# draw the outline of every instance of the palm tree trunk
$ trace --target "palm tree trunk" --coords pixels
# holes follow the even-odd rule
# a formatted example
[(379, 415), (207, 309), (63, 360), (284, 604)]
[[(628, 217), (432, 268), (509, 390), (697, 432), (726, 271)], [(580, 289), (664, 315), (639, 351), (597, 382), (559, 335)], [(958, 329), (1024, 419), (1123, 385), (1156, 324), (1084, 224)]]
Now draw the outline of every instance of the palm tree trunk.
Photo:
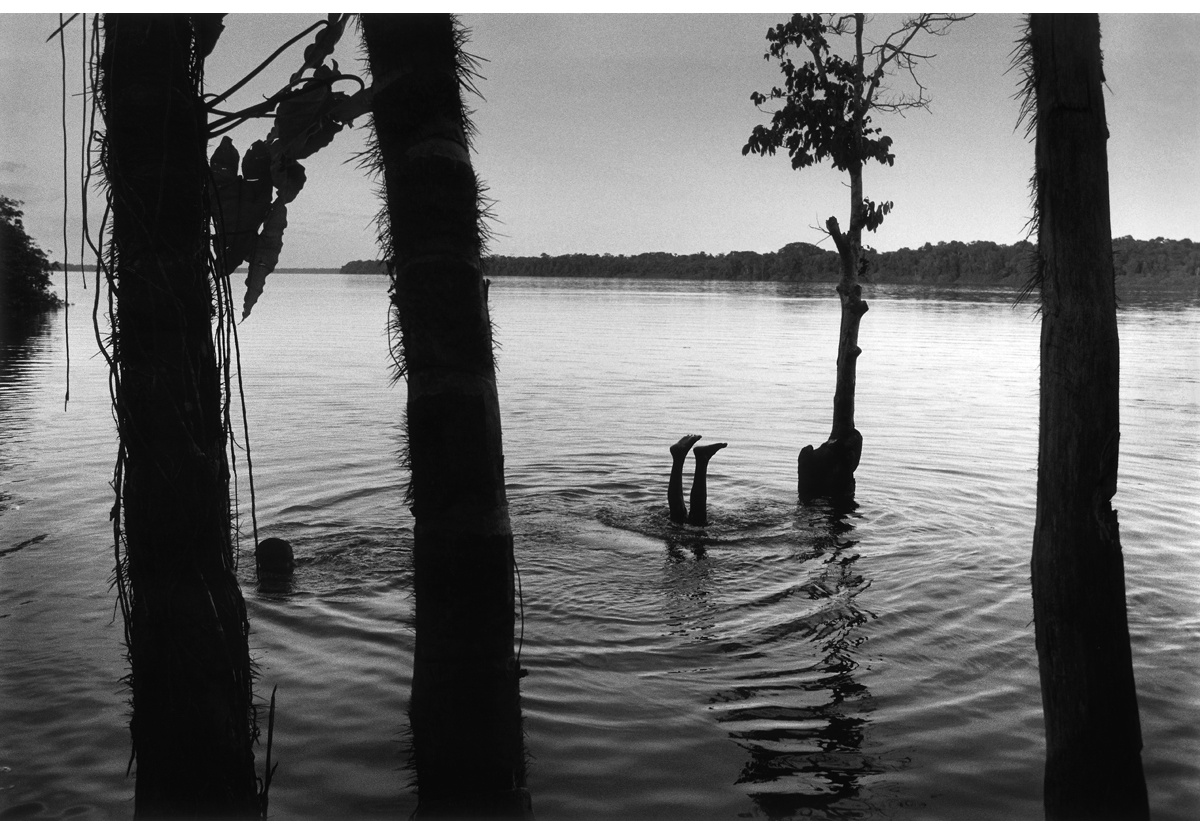
[(139, 818), (253, 818), (259, 815), (252, 745), (254, 737), (246, 608), (234, 574), (227, 469), (218, 372), (211, 327), (213, 297), (207, 271), (205, 186), (205, 117), (198, 93), (198, 62), (190, 19), (182, 15), (112, 15), (105, 15), (100, 97), (107, 127), (104, 168), (112, 200), (111, 266), (116, 304), (112, 349), (118, 364), (115, 405), (121, 444), (119, 469), (126, 558), (118, 576), (127, 605), (126, 631), (130, 656), (133, 715), (130, 728), (137, 765), (134, 814)]
[(416, 645), (410, 714), (421, 817), (528, 816), (519, 703), (519, 670), (514, 653), (514, 577), (513, 542), (505, 490), (501, 428), (486, 285), (482, 274), (479, 187), (470, 160), (461, 86), (465, 82), (460, 30), (449, 15), (363, 15), (363, 34), (376, 91), (372, 104), (379, 163), (384, 177), (392, 289), (408, 385), (407, 419), (414, 535)]
[(1110, 501), (1117, 488), (1119, 361), (1109, 207), (1105, 116), (1098, 17), (1094, 15), (1031, 15), (1027, 45), (1036, 100), (1036, 172), (1042, 315), (1040, 425), (1037, 510), (1032, 562), (1032, 588), (1047, 745), (1044, 796), (1048, 819), (1146, 819), (1147, 797), (1140, 755), (1142, 746), (1127, 621), (1122, 556), (1117, 518)]

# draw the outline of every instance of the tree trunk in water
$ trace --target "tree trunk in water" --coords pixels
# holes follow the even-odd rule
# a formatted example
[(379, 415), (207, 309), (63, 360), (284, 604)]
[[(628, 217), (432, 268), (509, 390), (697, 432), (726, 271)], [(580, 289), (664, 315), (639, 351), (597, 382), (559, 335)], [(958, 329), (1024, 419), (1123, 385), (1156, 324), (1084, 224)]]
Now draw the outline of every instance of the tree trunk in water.
[(514, 653), (514, 575), (513, 542), (505, 490), (501, 428), (486, 285), (482, 275), (479, 188), (470, 160), (461, 92), (461, 32), (449, 14), (366, 15), (362, 19), (363, 36), (376, 89), (372, 107), (380, 163), (384, 177), (395, 306), (408, 385), (407, 417), (414, 538), (416, 641), (411, 717), (420, 817), (529, 817), (519, 699), (519, 669)]
[[(859, 219), (853, 212), (850, 231), (843, 235), (835, 216), (827, 219), (827, 227), (835, 241), (841, 262), (842, 278), (837, 288), (841, 309), (832, 428), (829, 438), (817, 449), (807, 445), (798, 457), (798, 494), (803, 501), (819, 496), (852, 497), (855, 489), (854, 473), (861, 457), (862, 437), (854, 426), (854, 406), (857, 358), (862, 353), (858, 343), (859, 323), (869, 306), (861, 297), (862, 288), (858, 281), (858, 267), (861, 251)], [(851, 172), (852, 186), (852, 202), (857, 194), (856, 207), (861, 205), (861, 172)]]
[(218, 372), (211, 326), (213, 299), (207, 272), (205, 114), (198, 95), (198, 69), (190, 20), (185, 15), (105, 15), (101, 91), (107, 131), (104, 166), (112, 200), (111, 258), (115, 276), (116, 314), (112, 346), (119, 367), (115, 410), (121, 439), (121, 491), (125, 545), (124, 588), (130, 610), (126, 625), (131, 667), (133, 746), (137, 764), (134, 814), (138, 819), (255, 818), (259, 813), (253, 751), (254, 729), (245, 604), (236, 580), (231, 542), (228, 480)]
[(1117, 487), (1119, 362), (1110, 225), (1103, 81), (1097, 15), (1031, 15), (1027, 46), (1036, 98), (1036, 170), (1042, 315), (1040, 427), (1037, 508), (1032, 561), (1032, 588), (1047, 746), (1045, 806), (1048, 819), (1098, 819), (1147, 818), (1147, 795), (1140, 757), (1141, 739), (1127, 622), (1122, 558), (1117, 518), (1110, 501)]

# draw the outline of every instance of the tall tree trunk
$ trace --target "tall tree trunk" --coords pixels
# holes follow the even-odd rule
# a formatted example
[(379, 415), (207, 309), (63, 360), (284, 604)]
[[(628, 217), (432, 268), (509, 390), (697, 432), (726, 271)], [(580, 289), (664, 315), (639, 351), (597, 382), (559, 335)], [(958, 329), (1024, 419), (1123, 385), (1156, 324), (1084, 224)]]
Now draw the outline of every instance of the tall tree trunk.
[(861, 170), (851, 171), (852, 201), (856, 195), (858, 208), (852, 209), (850, 229), (843, 234), (835, 216), (827, 219), (827, 226), (838, 250), (842, 276), (837, 288), (841, 308), (832, 427), (828, 440), (815, 450), (811, 445), (803, 448), (798, 457), (798, 496), (805, 500), (820, 496), (848, 498), (853, 496), (855, 489), (854, 473), (861, 458), (862, 437), (854, 425), (854, 411), (857, 358), (862, 352), (858, 344), (859, 323), (868, 308), (858, 281), (858, 266), (861, 255)]
[(127, 604), (133, 714), (131, 728), (137, 770), (134, 813), (137, 818), (253, 818), (259, 815), (253, 752), (254, 731), (245, 603), (236, 581), (231, 543), (228, 480), (219, 378), (212, 333), (213, 296), (207, 272), (205, 118), (198, 91), (200, 69), (191, 22), (186, 15), (105, 15), (101, 89), (107, 133), (103, 163), (112, 201), (111, 262), (116, 300), (112, 347), (118, 366), (115, 408), (122, 447), (120, 467), (126, 562), (119, 578)]
[[(861, 459), (862, 437), (855, 427), (854, 416), (857, 358), (862, 352), (858, 344), (859, 322), (868, 309), (858, 280), (861, 255), (861, 235), (864, 224), (862, 164), (859, 160), (848, 169), (850, 177), (850, 211), (848, 228), (843, 232), (836, 218), (831, 216), (825, 223), (838, 251), (842, 277), (837, 287), (841, 309), (831, 436), (818, 448), (804, 446), (798, 457), (798, 495), (803, 501), (818, 496), (851, 498), (855, 489), (854, 473)], [(863, 33), (865, 14), (854, 14), (855, 62), (854, 102), (862, 102), (864, 97), (864, 68)], [(860, 147), (857, 158), (861, 160), (865, 110), (855, 114), (855, 140)]]
[[(862, 197), (861, 172), (851, 171), (852, 194), (857, 196), (856, 208), (852, 212), (851, 227), (847, 234), (834, 236), (839, 253), (842, 275), (837, 288), (841, 309), (832, 428), (828, 441), (848, 443), (856, 448), (850, 473), (856, 468), (861, 447), (861, 437), (856, 429), (854, 419), (857, 358), (862, 352), (858, 344), (859, 323), (869, 306), (862, 298), (862, 287), (858, 280), (858, 271), (861, 258), (861, 205)], [(826, 221), (832, 229), (837, 229), (836, 217)]]
[(1040, 427), (1037, 508), (1032, 561), (1032, 587), (1047, 747), (1045, 803), (1047, 818), (1147, 818), (1147, 796), (1140, 755), (1141, 739), (1127, 622), (1122, 558), (1117, 518), (1110, 501), (1117, 487), (1119, 362), (1110, 225), (1103, 80), (1097, 15), (1033, 15), (1030, 19), (1027, 44), (1036, 99), (1036, 174), (1042, 315)]
[(465, 82), (460, 30), (450, 15), (365, 15), (361, 20), (374, 84), (373, 118), (386, 195), (393, 292), (408, 385), (407, 419), (414, 535), (416, 642), (411, 714), (420, 817), (521, 817), (529, 814), (519, 704), (519, 670), (514, 653), (514, 577), (513, 542), (505, 490), (501, 428), (486, 285), (482, 274), (479, 188), (470, 160), (461, 87)]

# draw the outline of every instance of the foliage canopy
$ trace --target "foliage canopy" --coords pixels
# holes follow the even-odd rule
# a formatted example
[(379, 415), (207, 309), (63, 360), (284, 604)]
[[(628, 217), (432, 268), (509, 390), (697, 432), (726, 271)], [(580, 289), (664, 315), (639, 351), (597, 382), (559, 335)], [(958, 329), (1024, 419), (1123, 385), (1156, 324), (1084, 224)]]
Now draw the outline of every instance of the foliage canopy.
[(58, 266), (50, 262), (45, 252), (38, 248), (23, 226), (21, 202), (0, 194), (0, 312), (20, 311), (25, 312), (40, 312), (57, 309), (63, 304), (51, 289), (50, 272)]
[[(845, 234), (856, 247), (861, 229), (876, 230), (892, 207), (891, 201), (878, 204), (861, 196), (861, 174), (864, 163), (871, 161), (893, 166), (892, 139), (872, 124), (871, 111), (900, 112), (911, 108), (928, 108), (929, 99), (914, 70), (920, 62), (934, 56), (913, 51), (910, 45), (919, 33), (944, 35), (950, 25), (970, 15), (922, 14), (907, 18), (880, 43), (864, 43), (865, 14), (846, 15), (794, 14), (789, 20), (768, 30), (766, 60), (778, 62), (785, 84), (774, 87), (767, 93), (752, 92), (751, 100), (759, 109), (772, 102), (778, 103), (769, 125), (756, 125), (741, 153), (771, 155), (785, 149), (796, 171), (828, 160), (835, 169), (851, 174), (852, 196), (850, 224)], [(885, 78), (898, 70), (908, 73), (916, 87), (916, 93), (886, 98)], [(852, 35), (854, 46), (848, 58), (833, 51), (830, 38)], [(833, 217), (826, 225), (841, 249), (841, 231)], [(802, 61), (792, 57), (793, 51), (806, 56)]]

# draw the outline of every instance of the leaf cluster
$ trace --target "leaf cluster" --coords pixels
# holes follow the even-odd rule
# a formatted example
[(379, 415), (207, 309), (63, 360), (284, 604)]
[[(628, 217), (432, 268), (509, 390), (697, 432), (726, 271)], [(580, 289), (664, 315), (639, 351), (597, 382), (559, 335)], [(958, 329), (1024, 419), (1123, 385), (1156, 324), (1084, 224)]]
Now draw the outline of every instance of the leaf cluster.
[[(249, 264), (242, 318), (247, 317), (278, 262), (287, 223), (287, 205), (296, 198), (307, 180), (302, 160), (328, 146), (339, 131), (369, 110), (371, 92), (357, 76), (341, 74), (337, 62), (330, 57), (344, 30), (348, 15), (332, 14), (292, 39), (248, 76), (221, 95), (208, 99), (209, 112), (218, 117), (209, 124), (210, 137), (222, 134), (250, 118), (273, 117), (273, 124), (265, 138), (254, 142), (242, 157), (228, 136), (224, 136), (210, 159), (211, 182), (215, 191), (214, 218), (218, 241), (218, 272), (223, 278), (244, 262)], [(317, 35), (305, 49), (302, 64), (282, 89), (258, 105), (234, 113), (217, 110), (217, 105), (250, 80), (286, 48), (315, 28)], [(357, 81), (360, 90), (352, 94), (333, 88), (340, 81)]]
[[(785, 85), (773, 87), (769, 93), (752, 92), (751, 101), (761, 109), (769, 102), (780, 102), (768, 125), (755, 126), (742, 154), (774, 155), (780, 148), (787, 151), (794, 169), (800, 169), (828, 160), (839, 171), (858, 171), (865, 161), (874, 159), (882, 164), (893, 165), (892, 139), (882, 133), (881, 128), (871, 126), (869, 90), (874, 90), (883, 76), (883, 67), (878, 67), (869, 75), (865, 74), (861, 56), (848, 60), (831, 51), (828, 35), (841, 35), (845, 30), (842, 22), (827, 22), (820, 14), (796, 14), (790, 20), (768, 30), (767, 37), (769, 47), (764, 59), (779, 61)], [(798, 62), (790, 55), (792, 50), (806, 52), (811, 59)]]

